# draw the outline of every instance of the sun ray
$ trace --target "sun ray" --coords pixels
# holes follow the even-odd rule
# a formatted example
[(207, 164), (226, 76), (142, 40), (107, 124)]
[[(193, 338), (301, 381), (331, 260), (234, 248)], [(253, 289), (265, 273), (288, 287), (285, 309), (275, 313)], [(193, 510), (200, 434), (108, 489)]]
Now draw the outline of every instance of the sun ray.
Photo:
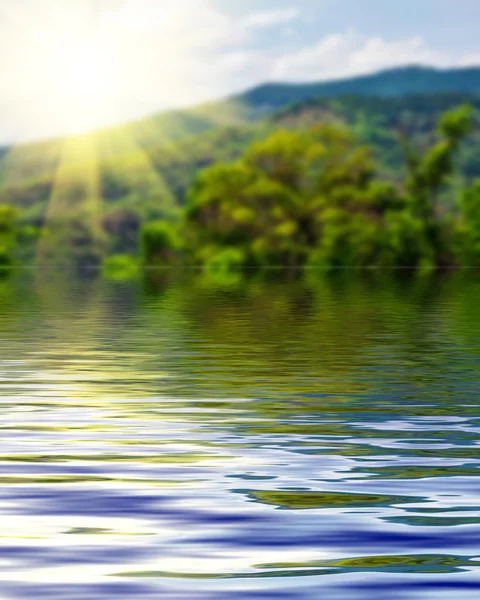
[(102, 233), (101, 224), (101, 199), (99, 161), (95, 135), (84, 135), (65, 139), (61, 159), (54, 178), (50, 200), (46, 210), (44, 223), (45, 231), (38, 246), (37, 259), (40, 264), (60, 264), (65, 261), (70, 262), (75, 261), (76, 254), (81, 251), (87, 253), (81, 256), (92, 257), (101, 250)]
[(176, 204), (175, 198), (162, 175), (153, 165), (148, 152), (124, 128), (120, 127), (111, 130), (99, 137), (100, 152), (106, 165), (119, 175), (123, 177), (132, 192), (131, 202), (129, 204), (130, 208), (152, 213), (166, 214), (175, 210)]
[[(25, 0), (14, 7), (0, 3), (0, 11), (11, 24), (12, 43), (17, 32), (23, 42), (17, 50), (16, 65), (27, 73), (25, 89), (18, 79), (18, 69), (4, 84), (22, 91), (39, 90), (34, 99), (30, 92), (20, 95), (15, 111), (22, 115), (24, 131), (18, 133), (20, 139), (42, 132), (70, 132), (70, 136), (12, 148), (0, 156), (0, 181), (5, 197), (20, 198), (24, 220), (45, 225), (46, 233), (38, 244), (38, 261), (60, 264), (82, 253), (101, 258), (106, 239), (105, 215), (132, 212), (142, 219), (170, 217), (178, 211), (178, 195), (184, 191), (186, 178), (175, 173), (171, 167), (184, 167), (189, 175), (206, 161), (200, 155), (212, 141), (204, 137), (203, 146), (196, 147), (195, 136), (219, 127), (233, 125), (248, 120), (248, 108), (234, 102), (206, 103), (194, 109), (180, 109), (116, 126), (107, 125), (118, 119), (118, 104), (129, 110), (136, 101), (134, 89), (153, 74), (154, 60), (147, 51), (152, 40), (148, 36), (143, 46), (138, 35), (153, 36), (156, 30), (143, 21), (133, 24), (126, 18), (135, 8), (128, 1), (129, 11), (120, 10), (126, 2), (105, 0), (101, 10), (97, 1), (75, 3), (68, 10), (60, 0), (44, 0), (41, 7), (33, 0)], [(192, 51), (183, 44), (177, 49), (174, 35), (163, 21), (160, 28), (164, 35), (156, 83), (163, 77), (165, 101), (175, 103), (177, 86), (179, 95), (185, 92), (182, 65)], [(112, 194), (105, 193), (105, 179), (113, 181)], [(193, 77), (192, 94), (198, 82)]]
[(58, 167), (64, 143), (63, 139), (34, 143), (10, 146), (1, 158), (0, 165), (0, 181), (4, 187), (13, 187), (21, 185), (30, 185), (36, 181), (53, 177)]

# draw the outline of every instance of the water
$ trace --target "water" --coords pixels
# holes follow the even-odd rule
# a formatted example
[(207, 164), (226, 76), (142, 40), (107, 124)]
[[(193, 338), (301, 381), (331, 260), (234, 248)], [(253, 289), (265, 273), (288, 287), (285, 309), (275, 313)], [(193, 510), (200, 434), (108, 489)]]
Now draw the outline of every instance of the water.
[(340, 274), (330, 280), (224, 282), (220, 285), (192, 274), (150, 273), (130, 283), (103, 282), (100, 277), (78, 278), (63, 272), (38, 271), (0, 280), (0, 442), (0, 599), (74, 599), (297, 600), (429, 599), (458, 600), (480, 597), (480, 310), (480, 274), (427, 277)]

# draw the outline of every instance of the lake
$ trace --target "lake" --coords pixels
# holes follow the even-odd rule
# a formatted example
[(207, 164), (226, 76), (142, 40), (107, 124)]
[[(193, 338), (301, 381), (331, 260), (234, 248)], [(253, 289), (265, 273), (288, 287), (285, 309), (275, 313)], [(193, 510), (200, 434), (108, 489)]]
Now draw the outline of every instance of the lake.
[(312, 271), (304, 282), (288, 276), (269, 279), (207, 278), (195, 272), (150, 271), (129, 282), (106, 281), (92, 272), (76, 276), (67, 271), (41, 270), (15, 273), (0, 280), (1, 445), (0, 450), (0, 597), (4, 600), (30, 598), (40, 599), (311, 600), (460, 600), (480, 597), (480, 273), (448, 273), (422, 277), (409, 274), (341, 272), (326, 278)]

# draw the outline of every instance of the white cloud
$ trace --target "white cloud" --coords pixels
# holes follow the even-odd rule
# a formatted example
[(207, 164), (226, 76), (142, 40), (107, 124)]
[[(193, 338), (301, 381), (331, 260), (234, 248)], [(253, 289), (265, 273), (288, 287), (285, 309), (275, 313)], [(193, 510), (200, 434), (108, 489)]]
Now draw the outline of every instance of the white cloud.
[(457, 62), (458, 66), (465, 67), (479, 66), (480, 64), (480, 52), (476, 52), (478, 53), (469, 53), (465, 55), (458, 61)]
[(385, 68), (411, 64), (423, 64), (445, 66), (449, 64), (448, 57), (427, 47), (420, 37), (399, 41), (388, 41), (380, 37), (367, 38), (351, 30), (345, 33), (330, 35), (313, 45), (277, 58), (272, 65), (271, 78), (279, 80), (284, 79), (305, 81), (344, 77), (366, 73)]
[(242, 22), (245, 27), (258, 28), (269, 27), (290, 22), (299, 16), (299, 9), (292, 7), (284, 9), (265, 11), (261, 11), (253, 13), (244, 18)]

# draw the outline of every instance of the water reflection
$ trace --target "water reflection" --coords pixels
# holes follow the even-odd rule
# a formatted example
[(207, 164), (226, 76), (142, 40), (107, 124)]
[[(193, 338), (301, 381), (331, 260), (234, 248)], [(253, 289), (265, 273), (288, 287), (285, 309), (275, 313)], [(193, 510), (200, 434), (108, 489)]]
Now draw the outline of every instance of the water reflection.
[(0, 509), (3, 523), (0, 533), (0, 580), (5, 598), (255, 598), (356, 599), (388, 596), (392, 599), (477, 598), (480, 581), (480, 502), (478, 471), (480, 460), (479, 372), (480, 346), (480, 277), (474, 273), (427, 277), (373, 273), (365, 277), (343, 272), (327, 279), (313, 272), (304, 282), (291, 278), (211, 280), (195, 272), (147, 272), (142, 279), (124, 283), (72, 277), (64, 271), (24, 272), (0, 281), (0, 372), (1, 390)]

